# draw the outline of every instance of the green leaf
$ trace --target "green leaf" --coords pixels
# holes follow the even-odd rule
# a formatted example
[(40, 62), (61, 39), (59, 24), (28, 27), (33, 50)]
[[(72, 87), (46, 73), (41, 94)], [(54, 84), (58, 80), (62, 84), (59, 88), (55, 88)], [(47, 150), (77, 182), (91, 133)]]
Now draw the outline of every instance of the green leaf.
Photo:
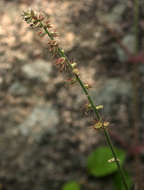
[[(115, 162), (113, 162), (109, 163), (109, 160), (113, 160), (113, 156), (111, 151), (109, 147), (103, 146), (98, 148), (90, 154), (88, 158), (87, 163), (88, 172), (93, 175), (97, 177), (101, 177), (109, 175), (117, 171), (117, 166)], [(123, 164), (126, 157), (126, 155), (124, 151), (120, 149), (116, 149), (115, 147), (115, 151), (118, 158), (118, 160), (121, 166)]]
[[(114, 185), (116, 189), (117, 190), (125, 190), (125, 187), (121, 179), (121, 177), (118, 171), (114, 176), (113, 181)], [(126, 172), (125, 173), (125, 177), (127, 185), (128, 185), (128, 189), (130, 190), (132, 186), (133, 185), (131, 176)]]
[(71, 181), (63, 185), (62, 190), (80, 190), (81, 189), (79, 184), (75, 181)]

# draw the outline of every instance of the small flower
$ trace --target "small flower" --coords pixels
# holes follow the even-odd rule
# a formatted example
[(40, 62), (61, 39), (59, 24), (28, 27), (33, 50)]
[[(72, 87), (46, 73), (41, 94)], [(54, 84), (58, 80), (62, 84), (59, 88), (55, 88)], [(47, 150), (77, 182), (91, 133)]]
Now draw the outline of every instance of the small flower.
[(95, 121), (94, 125), (93, 126), (94, 129), (98, 129), (108, 127), (110, 123), (108, 121), (98, 120), (100, 121)]
[(92, 85), (88, 83), (84, 83), (85, 88), (88, 89), (92, 88)]
[(30, 10), (30, 14), (32, 18), (35, 18), (36, 16), (36, 12), (34, 12), (31, 8)]
[(57, 41), (53, 40), (49, 40), (48, 43), (49, 47), (49, 51), (54, 55), (57, 53), (58, 49), (58, 45)]
[(110, 124), (110, 122), (106, 121), (104, 121), (103, 124), (104, 127), (108, 127)]
[(56, 65), (63, 64), (64, 64), (65, 60), (66, 60), (65, 57), (61, 57), (56, 60)]
[(39, 31), (38, 34), (41, 38), (42, 37), (46, 35), (46, 33), (42, 31)]
[(92, 107), (90, 103), (86, 103), (84, 106), (84, 112), (87, 116), (92, 110)]
[(64, 53), (64, 49), (60, 48), (62, 53)]
[(39, 22), (40, 21), (43, 21), (45, 17), (43, 17), (45, 16), (40, 13), (38, 17)]
[(75, 75), (79, 76), (80, 74), (79, 70), (76, 68), (75, 67), (72, 71)]
[(58, 66), (59, 66), (61, 72), (62, 71), (67, 69), (66, 57), (65, 59), (65, 57), (61, 57), (57, 59), (55, 64)]
[(73, 69), (76, 68), (77, 64), (78, 63), (74, 62), (70, 64), (72, 65), (71, 66)]
[(115, 158), (114, 157), (108, 160), (109, 164), (110, 163), (118, 161), (119, 163), (120, 161), (117, 157), (116, 161)]
[(68, 82), (72, 85), (76, 83), (77, 81), (75, 77), (73, 78), (71, 78), (67, 80), (65, 81)]
[(91, 110), (92, 108), (91, 104), (90, 103), (86, 103), (88, 104), (85, 104), (85, 108), (88, 110)]
[(54, 31), (50, 31), (52, 32), (50, 33), (52, 37), (53, 35), (53, 39), (54, 38), (59, 36), (58, 31), (57, 33), (55, 29)]
[(43, 25), (44, 29), (51, 29), (53, 27), (48, 19), (47, 21), (43, 22)]
[(96, 108), (97, 110), (102, 109), (105, 107), (103, 105), (100, 105), (96, 106)]
[(102, 128), (103, 124), (103, 122), (101, 121), (99, 121), (95, 123), (93, 127), (94, 129), (98, 129)]
[(57, 42), (54, 40), (50, 40), (52, 39), (48, 40), (48, 45), (51, 46), (57, 46)]

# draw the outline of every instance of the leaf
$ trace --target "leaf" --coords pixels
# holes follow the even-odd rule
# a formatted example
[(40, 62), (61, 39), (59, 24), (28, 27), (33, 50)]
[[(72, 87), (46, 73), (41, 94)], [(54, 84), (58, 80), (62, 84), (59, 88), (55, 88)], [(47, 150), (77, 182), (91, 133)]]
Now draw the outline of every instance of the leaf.
[(75, 181), (71, 181), (63, 185), (62, 190), (80, 190), (81, 189), (79, 184)]
[[(112, 153), (109, 147), (103, 146), (98, 148), (90, 154), (88, 158), (87, 163), (88, 172), (93, 175), (97, 177), (101, 177), (109, 175), (117, 171), (117, 166), (115, 162), (110, 163), (107, 161), (113, 158), (113, 157)], [(122, 165), (123, 164), (126, 157), (126, 155), (124, 151), (120, 149), (116, 149), (115, 147), (115, 151), (119, 161), (120, 165)]]
[[(117, 190), (125, 190), (125, 187), (121, 179), (121, 177), (118, 171), (114, 176), (113, 181), (114, 185), (116, 189)], [(130, 190), (132, 186), (133, 185), (131, 176), (126, 172), (124, 173), (125, 175), (126, 182), (128, 186), (128, 189)]]

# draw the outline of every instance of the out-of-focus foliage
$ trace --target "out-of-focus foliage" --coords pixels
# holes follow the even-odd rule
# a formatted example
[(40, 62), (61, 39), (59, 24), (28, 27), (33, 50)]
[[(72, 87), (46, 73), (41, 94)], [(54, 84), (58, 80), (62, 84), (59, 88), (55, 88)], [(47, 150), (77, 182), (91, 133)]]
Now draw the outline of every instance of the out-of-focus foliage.
[[(113, 180), (115, 188), (117, 189), (115, 190), (125, 190), (124, 184), (122, 183), (120, 174), (117, 172), (114, 176)], [(132, 184), (132, 179), (130, 175), (126, 172), (125, 173), (125, 178), (128, 185), (128, 188), (131, 189), (133, 182)]]
[(62, 190), (81, 190), (80, 185), (75, 181), (71, 181), (63, 185)]

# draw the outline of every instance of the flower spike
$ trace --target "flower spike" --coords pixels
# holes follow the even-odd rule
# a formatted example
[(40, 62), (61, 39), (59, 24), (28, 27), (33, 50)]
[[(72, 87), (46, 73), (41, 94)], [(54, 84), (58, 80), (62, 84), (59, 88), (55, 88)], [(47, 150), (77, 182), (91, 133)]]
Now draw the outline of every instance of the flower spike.
[(71, 73), (76, 80), (78, 82), (82, 89), (89, 102), (91, 108), (95, 114), (96, 120), (96, 122), (93, 127), (95, 129), (102, 129), (106, 138), (106, 140), (112, 152), (114, 159), (121, 174), (123, 182), (125, 186), (125, 189), (128, 190), (128, 187), (125, 178), (124, 174), (123, 176), (123, 171), (117, 159), (117, 155), (116, 154), (112, 143), (108, 132), (106, 128), (109, 124), (109, 122), (104, 122), (98, 110), (102, 108), (102, 106), (96, 107), (88, 91), (88, 85), (84, 83), (83, 82), (80, 77), (80, 73), (78, 69), (76, 64), (71, 62), (66, 55), (63, 50), (63, 49), (60, 48), (55, 38), (57, 35), (52, 26), (48, 19), (47, 21), (46, 15), (40, 14), (32, 10), (28, 10), (30, 11), (24, 11), (22, 16), (23, 16), (24, 21), (25, 21), (31, 26), (35, 29), (42, 29), (39, 31), (43, 30), (43, 32), (47, 34), (47, 36), (49, 39), (48, 43), (49, 49), (53, 56), (59, 57), (56, 62), (56, 66), (57, 64), (60, 68), (60, 70), (64, 70), (67, 66), (70, 69)]

